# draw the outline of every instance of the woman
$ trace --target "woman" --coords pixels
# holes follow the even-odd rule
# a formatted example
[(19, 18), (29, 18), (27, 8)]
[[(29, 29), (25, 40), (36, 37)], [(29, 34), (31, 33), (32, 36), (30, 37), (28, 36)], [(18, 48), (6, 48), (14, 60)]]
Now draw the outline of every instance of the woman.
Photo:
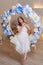
[[(29, 28), (30, 29), (28, 25), (27, 25), (24, 20), (20, 15), (17, 20), (18, 20), (18, 27), (17, 25), (18, 33), (13, 37), (15, 38), (12, 38), (11, 42), (13, 43), (15, 43), (17, 52), (19, 52), (19, 53), (24, 55), (24, 60), (28, 59), (27, 58), (27, 54), (30, 50), (30, 45), (29, 36), (27, 32)], [(13, 42), (13, 41), (14, 41), (15, 42)]]

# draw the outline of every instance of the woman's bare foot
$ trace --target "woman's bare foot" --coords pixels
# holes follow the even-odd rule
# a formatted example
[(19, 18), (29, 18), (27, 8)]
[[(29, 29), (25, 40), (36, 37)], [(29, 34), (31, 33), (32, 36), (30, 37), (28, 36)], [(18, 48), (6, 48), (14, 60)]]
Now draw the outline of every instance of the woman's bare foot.
[(32, 46), (36, 51), (36, 45), (34, 44), (32, 44)]

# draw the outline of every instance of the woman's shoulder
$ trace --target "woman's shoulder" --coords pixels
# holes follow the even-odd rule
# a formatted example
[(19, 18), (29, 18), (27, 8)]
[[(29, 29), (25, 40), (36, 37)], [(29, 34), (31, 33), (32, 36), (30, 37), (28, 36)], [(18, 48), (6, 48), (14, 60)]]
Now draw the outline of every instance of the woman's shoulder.
[(17, 27), (20, 27), (18, 24)]

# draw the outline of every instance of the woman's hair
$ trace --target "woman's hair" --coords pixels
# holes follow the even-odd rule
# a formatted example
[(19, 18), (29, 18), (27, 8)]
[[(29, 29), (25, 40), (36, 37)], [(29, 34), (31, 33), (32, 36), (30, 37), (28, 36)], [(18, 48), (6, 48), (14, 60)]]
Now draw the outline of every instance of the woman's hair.
[(22, 19), (23, 23), (24, 21), (24, 20), (22, 16), (20, 16), (16, 19), (18, 20), (18, 24), (21, 26), (23, 25), (19, 22), (19, 18)]

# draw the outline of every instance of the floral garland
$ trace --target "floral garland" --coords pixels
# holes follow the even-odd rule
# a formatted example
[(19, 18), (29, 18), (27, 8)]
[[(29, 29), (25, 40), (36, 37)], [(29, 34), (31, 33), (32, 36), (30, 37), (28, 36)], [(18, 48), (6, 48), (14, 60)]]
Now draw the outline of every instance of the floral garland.
[(26, 18), (30, 17), (31, 19), (31, 24), (32, 22), (34, 26), (35, 24), (35, 27), (33, 31), (35, 32), (30, 36), (31, 40), (30, 39), (31, 43), (35, 43), (36, 40), (37, 42), (37, 38), (38, 40), (41, 33), (42, 27), (40, 22), (40, 18), (32, 9), (29, 5), (22, 6), (21, 4), (17, 4), (16, 6), (12, 6), (12, 8), (7, 11), (6, 10), (2, 16), (1, 15), (2, 23), (1, 21), (2, 27), (2, 29), (4, 33), (8, 36), (12, 35), (11, 34), (11, 29), (10, 24), (11, 16), (14, 15), (22, 13), (24, 14)]

